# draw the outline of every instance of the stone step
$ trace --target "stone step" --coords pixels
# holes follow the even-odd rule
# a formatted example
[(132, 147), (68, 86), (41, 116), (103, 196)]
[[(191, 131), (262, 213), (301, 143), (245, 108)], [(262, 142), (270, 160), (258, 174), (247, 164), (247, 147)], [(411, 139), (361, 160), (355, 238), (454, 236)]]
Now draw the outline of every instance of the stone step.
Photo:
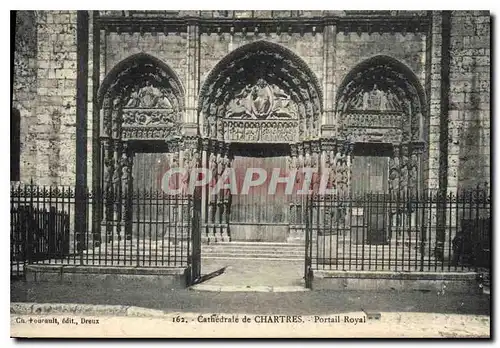
[(299, 246), (284, 247), (282, 246), (274, 246), (270, 245), (266, 246), (257, 246), (249, 245), (251, 246), (231, 245), (225, 245), (221, 246), (221, 245), (212, 244), (210, 245), (202, 245), (202, 249), (211, 250), (237, 249), (246, 250), (305, 250), (305, 245)]
[(281, 249), (277, 250), (271, 249), (260, 249), (262, 250), (250, 249), (227, 248), (214, 250), (207, 250), (203, 248), (201, 250), (203, 254), (231, 253), (252, 254), (268, 253), (281, 254), (304, 254), (306, 250), (302, 249)]
[(267, 253), (253, 254), (235, 253), (231, 253), (215, 253), (202, 255), (202, 258), (210, 257), (211, 258), (242, 258), (253, 259), (270, 258), (283, 259), (281, 258), (293, 259), (297, 259), (301, 260), (304, 259), (304, 255), (295, 254), (277, 253)]
[(220, 242), (209, 244), (206, 245), (215, 246), (229, 246), (248, 247), (252, 246), (261, 247), (281, 247), (285, 248), (290, 247), (290, 248), (304, 246), (304, 244), (302, 243), (285, 243), (273, 242), (269, 242), (247, 241), (249, 242), (243, 241), (232, 241), (228, 242)]
[(259, 258), (247, 256), (249, 257), (241, 256), (236, 257), (232, 256), (203, 256), (202, 254), (202, 260), (250, 260), (271, 261), (277, 261), (304, 262), (304, 258), (281, 258), (272, 257), (274, 258), (262, 257), (257, 257)]
[[(346, 259), (356, 259), (389, 260), (416, 260), (414, 259), (420, 260), (422, 254), (418, 253), (410, 253), (412, 254), (402, 253), (384, 253), (360, 254), (338, 253), (339, 254), (331, 253), (333, 254), (325, 253), (324, 257), (341, 258)], [(313, 257), (323, 257), (322, 253), (319, 254), (313, 253)], [(424, 259), (430, 256), (424, 255)], [(430, 257), (434, 259), (433, 255)]]
[(202, 257), (206, 257), (220, 259), (258, 259), (262, 260), (269, 259), (294, 260), (303, 260), (305, 252), (305, 245), (298, 243), (257, 242), (233, 241), (235, 242), (224, 242), (202, 245)]

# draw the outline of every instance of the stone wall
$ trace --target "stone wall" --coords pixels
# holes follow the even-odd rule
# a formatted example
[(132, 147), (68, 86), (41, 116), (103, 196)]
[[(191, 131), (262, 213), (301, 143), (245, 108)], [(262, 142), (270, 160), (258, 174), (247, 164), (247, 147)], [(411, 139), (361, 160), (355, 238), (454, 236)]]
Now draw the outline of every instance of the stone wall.
[(119, 34), (115, 33), (110, 33), (104, 37), (104, 49), (101, 53), (105, 66), (104, 74), (106, 74), (117, 64), (131, 55), (143, 52), (151, 55), (161, 60), (169, 66), (177, 75), (183, 85), (185, 85), (187, 69), (186, 69), (187, 33), (170, 33), (167, 35), (160, 33), (155, 34), (149, 33), (139, 34), (141, 33), (123, 33)]
[[(76, 96), (76, 11), (19, 11), (20, 21), (24, 22), (24, 29), (29, 31), (29, 40), (27, 46), (22, 46), (18, 54), (23, 56), (16, 65), (14, 84), (14, 105), (21, 113), (21, 181), (27, 181), (31, 179), (40, 184), (49, 184), (62, 185), (73, 184), (75, 179), (75, 132)], [(28, 62), (27, 69), (20, 67), (25, 66), (23, 62)]]
[(12, 107), (19, 111), (21, 120), (20, 139), (21, 146), (20, 163), (20, 170), (21, 180), (26, 181), (36, 177), (36, 158), (37, 154), (35, 141), (37, 136), (34, 126), (36, 121), (37, 67), (37, 36), (36, 11), (18, 11), (16, 15), (15, 53), (14, 55), (13, 94)]
[(442, 58), (442, 15), (440, 11), (433, 11), (431, 19), (431, 24), (430, 33), (427, 38), (426, 47), (426, 73), (425, 88), (427, 100), (427, 115), (424, 139), (427, 145), (428, 158), (423, 163), (422, 171), (424, 186), (434, 191), (439, 188), (440, 158), (440, 127), (442, 115), (441, 108), (441, 70), (442, 66), (441, 62)]
[(311, 33), (305, 33), (302, 36), (297, 33), (279, 33), (272, 33), (268, 35), (264, 33), (255, 34), (251, 33), (244, 34), (240, 32), (232, 34), (228, 33), (207, 35), (202, 33), (200, 41), (200, 86), (202, 86), (206, 78), (210, 72), (221, 59), (234, 50), (244, 45), (260, 40), (264, 40), (278, 44), (289, 49), (306, 62), (321, 83), (323, 78), (323, 33), (318, 33), (314, 35)]
[(482, 183), (490, 181), (490, 58), (490, 17), (488, 11), (453, 11), (451, 15), (450, 70), (449, 113), (448, 172), (448, 189), (453, 191), (457, 188), (469, 188)]
[(335, 78), (337, 86), (341, 84), (345, 76), (355, 67), (360, 63), (367, 59), (377, 55), (384, 55), (389, 56), (398, 60), (409, 67), (417, 77), (423, 86), (425, 82), (425, 61), (426, 35), (423, 33), (407, 33), (404, 35), (401, 33), (385, 33), (381, 34), (377, 33), (363, 33), (359, 34), (354, 32), (347, 33), (339, 32), (336, 38), (336, 61)]

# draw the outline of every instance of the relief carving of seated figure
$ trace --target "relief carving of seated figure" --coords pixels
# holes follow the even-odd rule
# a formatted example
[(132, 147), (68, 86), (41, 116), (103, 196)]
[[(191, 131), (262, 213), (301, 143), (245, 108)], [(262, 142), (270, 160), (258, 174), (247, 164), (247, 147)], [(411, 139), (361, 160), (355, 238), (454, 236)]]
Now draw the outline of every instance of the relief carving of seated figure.
[(239, 93), (235, 95), (235, 98), (230, 101), (227, 107), (227, 111), (226, 112), (225, 117), (230, 118), (249, 118), (251, 115), (251, 104), (247, 97), (251, 93), (252, 89), (252, 85), (246, 85)]
[(297, 110), (296, 106), (291, 99), (290, 96), (285, 93), (282, 89), (275, 85), (272, 86), (272, 91), (274, 98), (274, 102), (272, 116), (279, 118), (290, 118), (296, 116)]
[(385, 91), (378, 88), (377, 84), (374, 84), (373, 89), (359, 92), (353, 99), (350, 108), (356, 110), (361, 110), (386, 111), (392, 111), (399, 110), (400, 106), (397, 98), (393, 92), (389, 90)]
[(160, 89), (153, 87), (149, 81), (146, 85), (138, 90), (134, 90), (131, 94), (130, 98), (125, 107), (132, 108), (171, 108), (172, 105), (168, 99)]
[(269, 115), (272, 108), (273, 100), (272, 90), (266, 81), (260, 78), (252, 89), (250, 96), (251, 104), (251, 109), (252, 115), (259, 119)]
[(275, 85), (270, 85), (261, 78), (255, 85), (247, 85), (238, 93), (234, 97), (228, 104), (225, 114), (225, 118), (242, 118), (263, 119), (268, 117), (275, 118), (288, 118), (295, 117), (298, 112), (298, 107), (293, 101), (289, 95), (285, 93), (282, 89)]

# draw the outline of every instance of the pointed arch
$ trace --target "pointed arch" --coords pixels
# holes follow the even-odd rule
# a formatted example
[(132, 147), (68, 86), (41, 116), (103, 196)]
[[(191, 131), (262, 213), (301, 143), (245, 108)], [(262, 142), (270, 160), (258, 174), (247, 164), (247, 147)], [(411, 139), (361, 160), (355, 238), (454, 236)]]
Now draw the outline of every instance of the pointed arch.
[(184, 102), (184, 90), (178, 77), (168, 65), (159, 59), (146, 53), (139, 53), (130, 56), (118, 63), (107, 75), (98, 92), (98, 107), (101, 112), (102, 121), (101, 136), (109, 138), (137, 140), (146, 139), (162, 139), (180, 136), (180, 128), (183, 122)]
[[(231, 105), (249, 109), (255, 106), (249, 98), (235, 101), (242, 94), (246, 96), (250, 91), (268, 93), (272, 101), (274, 93), (286, 95), (294, 105), (300, 128), (298, 132), (302, 138), (317, 135), (319, 128), (319, 118), (322, 112), (322, 90), (317, 77), (305, 62), (296, 54), (287, 48), (264, 40), (260, 40), (241, 46), (224, 57), (210, 72), (200, 91), (200, 96), (198, 105), (199, 125), (204, 125), (199, 133), (209, 137), (224, 137), (225, 131), (220, 120), (228, 114)], [(252, 104), (243, 107), (239, 102)], [(252, 118), (252, 114), (247, 112), (247, 116)]]
[[(402, 141), (412, 141), (421, 140), (423, 119), (426, 115), (426, 105), (424, 89), (414, 72), (406, 65), (393, 57), (382, 55), (377, 55), (358, 64), (345, 76), (339, 87), (336, 99), (336, 109), (337, 121), (341, 126), (347, 114), (354, 112), (369, 111), (368, 113), (400, 113), (403, 126)], [(376, 110), (366, 110), (371, 108), (369, 104), (369, 95), (370, 91), (377, 91), (385, 98), (384, 105)]]
[(167, 64), (161, 60), (147, 53), (142, 52), (132, 55), (124, 59), (115, 65), (105, 77), (98, 91), (98, 107), (101, 109), (106, 98), (119, 96), (130, 92), (131, 88), (139, 86), (149, 82), (156, 86), (161, 85), (166, 85), (172, 89), (177, 98), (179, 103), (183, 109), (184, 103), (184, 89), (180, 80), (172, 68)]

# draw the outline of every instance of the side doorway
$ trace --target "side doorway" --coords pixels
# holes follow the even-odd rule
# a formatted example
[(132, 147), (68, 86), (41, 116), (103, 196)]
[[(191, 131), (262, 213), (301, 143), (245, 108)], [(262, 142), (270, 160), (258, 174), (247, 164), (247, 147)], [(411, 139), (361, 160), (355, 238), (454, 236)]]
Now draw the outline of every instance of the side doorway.
[(362, 229), (357, 229), (362, 233), (356, 237), (356, 243), (363, 244), (387, 244), (390, 238), (390, 211), (388, 208), (390, 203), (389, 192), (389, 160), (392, 153), (392, 149), (389, 145), (383, 144), (363, 144), (356, 144), (353, 150), (352, 163), (351, 190), (351, 195), (353, 198), (353, 210), (357, 214), (352, 218), (356, 219), (355, 225), (362, 225)]

